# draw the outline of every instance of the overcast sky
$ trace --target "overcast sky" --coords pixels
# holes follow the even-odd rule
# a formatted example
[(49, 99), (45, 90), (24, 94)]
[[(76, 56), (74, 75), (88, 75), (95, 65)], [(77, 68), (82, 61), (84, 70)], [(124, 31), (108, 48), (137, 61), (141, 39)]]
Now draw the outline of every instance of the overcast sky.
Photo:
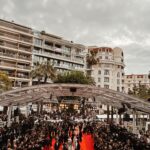
[(88, 46), (92, 45), (103, 46), (116, 47), (120, 47), (124, 50), (126, 67), (126, 73), (147, 73), (150, 69), (150, 0), (0, 0), (0, 18), (5, 19), (10, 21), (13, 20), (17, 23), (31, 27), (40, 30), (44, 30), (47, 32), (61, 36), (66, 39), (74, 41)]

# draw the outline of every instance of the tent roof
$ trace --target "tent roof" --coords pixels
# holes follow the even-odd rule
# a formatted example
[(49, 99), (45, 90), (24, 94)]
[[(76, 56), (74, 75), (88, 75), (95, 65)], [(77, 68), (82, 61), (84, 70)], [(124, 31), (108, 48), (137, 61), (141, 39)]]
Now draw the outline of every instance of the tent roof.
[(117, 108), (121, 108), (123, 103), (124, 104), (133, 109), (135, 109), (143, 112), (150, 113), (150, 103), (132, 96), (128, 95), (124, 93), (115, 91), (110, 89), (101, 88), (94, 86), (79, 84), (44, 84), (40, 85), (32, 86), (21, 88), (5, 92), (1, 94), (0, 95), (0, 105), (2, 106), (15, 105), (21, 104), (19, 105), (24, 105), (30, 102), (37, 102), (42, 100), (46, 100), (50, 102), (51, 102), (51, 95), (54, 99), (54, 97), (65, 96), (76, 96), (88, 98), (92, 98), (93, 99), (92, 103), (96, 105), (99, 105), (100, 101), (103, 104), (109, 105), (113, 106)]

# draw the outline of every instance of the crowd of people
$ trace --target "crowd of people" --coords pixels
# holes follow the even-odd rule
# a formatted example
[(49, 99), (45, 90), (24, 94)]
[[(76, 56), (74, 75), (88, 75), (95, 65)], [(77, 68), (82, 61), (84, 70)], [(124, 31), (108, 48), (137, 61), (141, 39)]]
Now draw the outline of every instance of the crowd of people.
[[(84, 134), (91, 135), (93, 139), (94, 143), (93, 145), (93, 149), (86, 149), (89, 150), (150, 150), (150, 135), (147, 131), (147, 134), (144, 134), (141, 132), (140, 136), (133, 134), (129, 132), (124, 128), (119, 126), (112, 123), (100, 122), (96, 122), (85, 118), (87, 117), (81, 113), (74, 112), (69, 114), (67, 111), (57, 111), (49, 113), (43, 113), (42, 115), (32, 114), (26, 118), (20, 120), (20, 122), (13, 122), (10, 127), (5, 126), (0, 128), (0, 150), (81, 150), (81, 144)], [(76, 122), (74, 118), (82, 118), (82, 122)], [(50, 120), (57, 120), (54, 122)]]
[(148, 139), (150, 139), (150, 134), (142, 135), (142, 133), (140, 138), (138, 138), (138, 136), (132, 133), (128, 132), (126, 128), (120, 127), (119, 125), (109, 124), (101, 123), (96, 125), (94, 138), (95, 144), (94, 146), (96, 150), (150, 150), (150, 147)]

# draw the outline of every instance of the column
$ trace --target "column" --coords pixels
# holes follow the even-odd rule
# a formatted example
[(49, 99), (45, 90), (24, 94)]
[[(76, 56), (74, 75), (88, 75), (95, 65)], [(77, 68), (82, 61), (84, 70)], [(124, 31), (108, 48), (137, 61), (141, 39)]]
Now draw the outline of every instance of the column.
[(7, 127), (10, 127), (11, 123), (11, 114), (13, 107), (13, 105), (10, 105), (8, 109), (7, 116)]
[(41, 101), (40, 104), (40, 112), (42, 115), (43, 111), (43, 101)]
[(107, 105), (107, 123), (109, 123), (109, 116), (110, 112), (109, 109), (109, 105)]
[(28, 107), (28, 102), (25, 107), (26, 107), (25, 110), (26, 108), (25, 115), (27, 118), (29, 114), (28, 110), (29, 112)]
[(113, 106), (111, 106), (111, 122), (113, 122)]
[(40, 106), (40, 102), (38, 102), (37, 105), (37, 114), (40, 114), (40, 110), (41, 110)]
[(119, 120), (118, 109), (116, 109), (116, 124), (119, 124)]
[(137, 111), (133, 110), (133, 133), (137, 132), (136, 131), (136, 112)]

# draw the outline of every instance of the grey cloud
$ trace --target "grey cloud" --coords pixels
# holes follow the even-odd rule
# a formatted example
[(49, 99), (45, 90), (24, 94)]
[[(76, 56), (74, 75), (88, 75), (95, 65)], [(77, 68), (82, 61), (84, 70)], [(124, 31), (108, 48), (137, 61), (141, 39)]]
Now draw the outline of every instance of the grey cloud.
[[(0, 5), (2, 9), (0, 9), (0, 17), (9, 20), (13, 20), (18, 23), (28, 26), (33, 27), (39, 30), (45, 30), (54, 34), (56, 34), (71, 40), (88, 45), (94, 45), (115, 47), (118, 46), (122, 47), (124, 49), (126, 65), (126, 69), (128, 73), (132, 72), (147, 73), (150, 69), (150, 41), (150, 21), (149, 17), (150, 11), (150, 0), (0, 0)], [(141, 67), (141, 69), (138, 68)]]

